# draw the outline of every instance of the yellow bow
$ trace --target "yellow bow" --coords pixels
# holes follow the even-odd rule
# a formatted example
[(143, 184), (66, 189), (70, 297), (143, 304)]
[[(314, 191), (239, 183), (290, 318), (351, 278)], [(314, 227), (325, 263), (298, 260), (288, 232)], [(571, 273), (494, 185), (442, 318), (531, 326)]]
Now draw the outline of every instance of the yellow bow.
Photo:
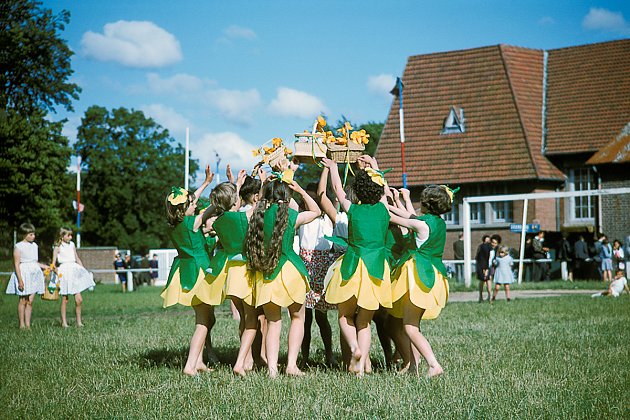
[(440, 185), (440, 187), (443, 187), (446, 191), (452, 203), (454, 199), (454, 194), (458, 192), (460, 188), (458, 187), (454, 189), (452, 189), (449, 187), (445, 185)]
[(379, 185), (383, 187), (387, 185), (387, 183), (385, 179), (384, 174), (390, 170), (385, 171), (381, 171), (374, 169), (370, 167), (366, 167), (368, 168), (365, 168), (366, 173), (370, 176), (372, 181)]
[(178, 205), (184, 203), (188, 200), (188, 191), (180, 187), (172, 187), (172, 190), (168, 197), (168, 201), (173, 205)]
[(278, 180), (279, 180), (288, 184), (292, 184), (294, 176), (294, 171), (290, 169), (285, 169), (282, 173), (274, 172), (272, 170), (272, 175), (276, 176)]

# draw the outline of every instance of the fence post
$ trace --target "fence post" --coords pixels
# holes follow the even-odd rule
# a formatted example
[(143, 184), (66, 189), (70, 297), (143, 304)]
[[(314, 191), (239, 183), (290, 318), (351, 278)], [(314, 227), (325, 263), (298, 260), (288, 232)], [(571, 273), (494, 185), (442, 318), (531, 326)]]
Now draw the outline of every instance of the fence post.
[(133, 275), (132, 271), (127, 269), (127, 291), (131, 292), (134, 290)]

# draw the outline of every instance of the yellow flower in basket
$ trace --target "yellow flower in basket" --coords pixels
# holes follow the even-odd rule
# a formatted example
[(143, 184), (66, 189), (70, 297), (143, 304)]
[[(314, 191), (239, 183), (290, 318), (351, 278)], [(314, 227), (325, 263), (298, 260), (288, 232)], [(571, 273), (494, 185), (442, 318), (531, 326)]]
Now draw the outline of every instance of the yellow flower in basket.
[(263, 149), (265, 153), (266, 154), (270, 154), (274, 149), (271, 148), (267, 146), (264, 146)]
[(293, 150), (287, 147), (285, 147), (284, 150), (285, 155), (291, 155), (293, 154)]
[(325, 119), (321, 116), (318, 116), (317, 119), (317, 131), (323, 131), (323, 130), (327, 123)]
[(253, 157), (255, 157), (259, 156), (261, 152), (260, 153), (260, 149), (253, 149), (252, 152)]
[(280, 138), (273, 138), (272, 140), (272, 144), (274, 148), (279, 147), (281, 145), (282, 145), (283, 140)]

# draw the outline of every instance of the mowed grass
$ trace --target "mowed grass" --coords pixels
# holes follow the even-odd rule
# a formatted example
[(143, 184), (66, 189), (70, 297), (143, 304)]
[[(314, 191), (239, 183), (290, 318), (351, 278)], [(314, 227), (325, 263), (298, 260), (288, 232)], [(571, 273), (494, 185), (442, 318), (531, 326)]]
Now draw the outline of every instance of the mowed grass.
[[(585, 296), (516, 300), (508, 304), (502, 300), (493, 305), (473, 303), (450, 303), (436, 321), (422, 322), (422, 327), (446, 373), (431, 380), (410, 375), (402, 376), (381, 369), (361, 379), (323, 366), (322, 345), (314, 322), (311, 356), (316, 361), (303, 378), (268, 379), (264, 370), (239, 379), (230, 372), (238, 349), (237, 324), (231, 317), (227, 303), (217, 309), (217, 322), (212, 337), (221, 363), (214, 372), (190, 378), (181, 374), (194, 321), (191, 308), (178, 307), (162, 310), (158, 288), (145, 288), (124, 295), (114, 286), (98, 285), (95, 291), (84, 293), (84, 328), (61, 329), (58, 314), (59, 302), (35, 301), (33, 327), (29, 332), (17, 329), (16, 297), (4, 295), (0, 302), (0, 405), (2, 418), (332, 418), (630, 418), (630, 297), (592, 299)], [(382, 353), (375, 337), (371, 355), (377, 367), (382, 365)], [(286, 331), (288, 324), (285, 318), (280, 360), (286, 360)], [(335, 312), (328, 313), (338, 342)], [(70, 321), (74, 325), (73, 304), (69, 308)]]

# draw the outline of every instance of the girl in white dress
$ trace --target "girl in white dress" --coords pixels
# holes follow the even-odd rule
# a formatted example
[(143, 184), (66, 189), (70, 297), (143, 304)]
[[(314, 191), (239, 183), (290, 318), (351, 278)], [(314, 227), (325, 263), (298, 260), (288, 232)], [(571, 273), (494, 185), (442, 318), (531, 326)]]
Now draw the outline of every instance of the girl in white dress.
[(33, 302), (35, 294), (44, 294), (44, 276), (42, 270), (48, 267), (38, 262), (38, 245), (34, 242), (35, 238), (35, 229), (33, 225), (29, 223), (24, 223), (19, 226), (19, 231), (24, 239), (15, 245), (13, 255), (14, 270), (9, 281), (6, 294), (14, 294), (19, 296), (18, 307), (18, 316), (21, 329), (30, 329)]
[(85, 269), (77, 254), (75, 245), (72, 241), (72, 230), (62, 227), (60, 230), (59, 237), (53, 251), (53, 262), (59, 265), (56, 271), (60, 276), (59, 280), (61, 300), (61, 323), (63, 328), (68, 327), (66, 316), (66, 309), (69, 295), (74, 295), (75, 301), (76, 323), (76, 327), (82, 327), (81, 308), (83, 300), (81, 292), (96, 285), (93, 280), (93, 274)]

